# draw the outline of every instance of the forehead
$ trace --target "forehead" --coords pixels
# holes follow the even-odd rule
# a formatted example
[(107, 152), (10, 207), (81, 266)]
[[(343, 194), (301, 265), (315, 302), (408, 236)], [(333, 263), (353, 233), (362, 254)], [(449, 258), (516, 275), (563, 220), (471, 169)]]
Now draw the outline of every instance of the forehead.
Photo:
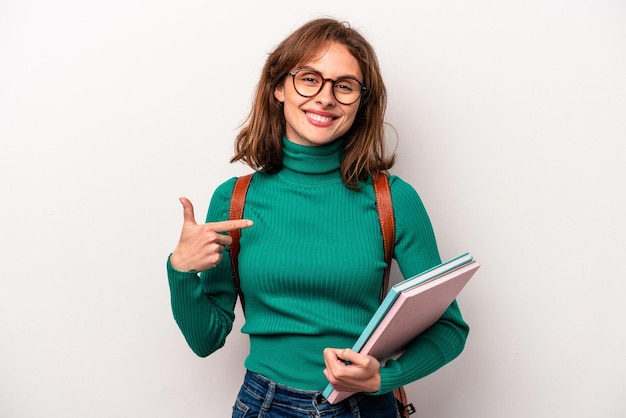
[(346, 46), (340, 43), (332, 42), (318, 49), (311, 60), (302, 63), (301, 67), (310, 67), (319, 71), (326, 77), (334, 78), (339, 76), (350, 75), (355, 76), (361, 80), (362, 74), (359, 63)]

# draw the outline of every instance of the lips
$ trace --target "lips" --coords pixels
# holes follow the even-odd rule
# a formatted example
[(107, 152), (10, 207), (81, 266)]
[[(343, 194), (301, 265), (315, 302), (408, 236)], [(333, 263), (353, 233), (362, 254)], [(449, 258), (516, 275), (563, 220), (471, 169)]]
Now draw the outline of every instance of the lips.
[(328, 124), (333, 122), (336, 118), (337, 117), (326, 115), (322, 115), (317, 113), (305, 112), (305, 114), (310, 121), (320, 124)]

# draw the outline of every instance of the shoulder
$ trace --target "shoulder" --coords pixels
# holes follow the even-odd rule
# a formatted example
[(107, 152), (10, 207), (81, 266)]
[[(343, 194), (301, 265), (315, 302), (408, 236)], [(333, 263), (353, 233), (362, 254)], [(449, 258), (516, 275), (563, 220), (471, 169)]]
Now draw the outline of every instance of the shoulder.
[(424, 204), (418, 192), (411, 184), (399, 177), (394, 175), (390, 175), (389, 180), (393, 206), (397, 218), (410, 220), (408, 222), (414, 222), (418, 219), (427, 219), (428, 215)]
[(233, 191), (235, 183), (238, 177), (232, 177), (219, 185), (215, 190), (212, 197), (212, 201), (215, 200), (224, 200), (229, 201)]
[(409, 183), (401, 178), (395, 175), (388, 175), (392, 197), (394, 201), (398, 200), (407, 203), (411, 201), (421, 201), (420, 197), (418, 193), (414, 187)]
[(405, 276), (409, 277), (435, 265), (440, 262), (435, 235), (427, 210), (415, 188), (407, 182), (396, 176), (390, 176), (390, 186), (396, 224), (396, 238), (395, 255)]
[(208, 222), (221, 221), (227, 219), (230, 206), (230, 202), (232, 194), (237, 177), (232, 177), (220, 184), (215, 190), (211, 198), (206, 220)]
[[(247, 175), (241, 175), (243, 176), (230, 178), (219, 185), (215, 190), (212, 196), (208, 214), (207, 217), (207, 222), (223, 219), (225, 214), (228, 215), (231, 201), (237, 180)], [(254, 178), (258, 180), (265, 173), (259, 172), (254, 172)]]

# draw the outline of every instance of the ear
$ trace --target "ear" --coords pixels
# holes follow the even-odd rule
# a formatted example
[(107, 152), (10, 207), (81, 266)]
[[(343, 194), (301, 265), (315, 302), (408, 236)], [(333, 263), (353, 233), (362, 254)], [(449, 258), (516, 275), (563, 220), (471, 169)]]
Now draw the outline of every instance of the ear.
[(279, 102), (284, 103), (285, 98), (284, 89), (284, 84), (279, 84), (281, 85), (276, 86), (274, 90), (274, 96)]

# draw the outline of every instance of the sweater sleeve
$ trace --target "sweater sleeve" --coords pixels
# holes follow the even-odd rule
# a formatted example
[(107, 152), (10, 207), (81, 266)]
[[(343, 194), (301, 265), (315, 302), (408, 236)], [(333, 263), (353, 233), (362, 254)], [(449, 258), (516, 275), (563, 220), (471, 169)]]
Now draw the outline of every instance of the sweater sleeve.
[[(229, 252), (225, 251), (221, 262), (213, 268), (199, 273), (192, 271), (187, 272), (179, 271), (173, 268), (168, 257), (167, 264), (167, 271), (173, 315), (176, 322), (193, 352), (202, 357), (207, 356), (223, 346), (228, 335), (232, 329), (234, 318), (234, 308), (237, 296), (234, 284)], [(234, 178), (219, 186), (212, 197), (206, 219), (207, 222), (227, 220), (231, 194), (234, 184)]]
[[(385, 393), (419, 379), (439, 369), (450, 362), (462, 352), (470, 329), (462, 316), (456, 301), (454, 301), (435, 324), (415, 339), (397, 360), (389, 360), (381, 370), (381, 387), (377, 393)], [(394, 210), (396, 218), (396, 238), (394, 256), (404, 277), (411, 277), (436, 265), (441, 262), (433, 230), (429, 218), (422, 202), (414, 188), (397, 177), (390, 178)]]

